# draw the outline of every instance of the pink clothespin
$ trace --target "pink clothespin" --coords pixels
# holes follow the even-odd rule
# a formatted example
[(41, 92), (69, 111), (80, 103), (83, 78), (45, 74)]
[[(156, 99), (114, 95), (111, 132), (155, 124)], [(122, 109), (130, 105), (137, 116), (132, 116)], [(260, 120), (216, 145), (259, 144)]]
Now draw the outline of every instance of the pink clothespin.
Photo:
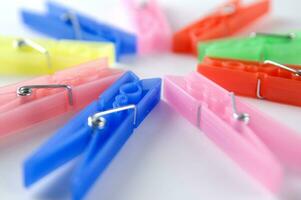
[[(273, 192), (277, 192), (282, 182), (283, 174), (283, 166), (301, 169), (301, 137), (287, 127), (275, 121), (261, 112), (235, 98), (234, 94), (227, 91), (202, 75), (195, 72), (186, 77), (176, 76), (167, 76), (164, 81), (164, 96), (168, 103), (192, 123), (197, 126), (217, 145), (246, 171), (246, 172), (257, 180), (268, 189)], [(282, 166), (279, 161), (285, 164)]]
[(166, 18), (164, 14), (157, 4), (156, 0), (143, 0), (139, 2), (136, 0), (123, 0), (125, 5), (136, 28), (138, 40), (138, 52), (142, 54), (157, 52), (163, 52), (171, 50), (171, 42), (172, 34), (168, 23)]
[(108, 68), (106, 59), (98, 60), (83, 64), (77, 67), (58, 72), (52, 75), (43, 76), (35, 79), (0, 88), (0, 137), (7, 135), (18, 130), (27, 128), (33, 125), (70, 111), (75, 111), (83, 107), (95, 99), (116, 80), (120, 77), (123, 71)]

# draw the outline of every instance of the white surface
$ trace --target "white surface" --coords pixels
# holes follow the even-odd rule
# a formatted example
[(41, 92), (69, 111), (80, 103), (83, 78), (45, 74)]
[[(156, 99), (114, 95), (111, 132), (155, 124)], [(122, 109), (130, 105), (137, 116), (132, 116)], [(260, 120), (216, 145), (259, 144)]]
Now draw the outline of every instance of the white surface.
[[(274, 200), (278, 198), (270, 194), (254, 182), (198, 130), (179, 115), (162, 101), (136, 131), (102, 177), (97, 182), (87, 197), (87, 200), (101, 199), (108, 200), (181, 200), (185, 199), (192, 200)], [(66, 121), (67, 117), (61, 117), (19, 134), (0, 140), (0, 199), (7, 200), (68, 199), (70, 192), (69, 183), (76, 160), (60, 169), (29, 190), (23, 189), (21, 172), (22, 162), (26, 156), (45, 140), (61, 125)], [(120, 65), (119, 67), (130, 69), (143, 77), (162, 76), (166, 74), (186, 74), (194, 69), (198, 60), (189, 56), (166, 54), (164, 55), (153, 55), (137, 58), (131, 57), (125, 58), (121, 61), (128, 66)], [(301, 26), (300, 0), (274, 0), (274, 7), (271, 15), (248, 29), (242, 35), (254, 30), (271, 32), (276, 31), (296, 30)], [(200, 1), (192, 0), (161, 0), (160, 2), (165, 10), (174, 30), (179, 28), (203, 15), (222, 1), (218, 0), (204, 0)], [(113, 0), (107, 1), (103, 0), (75, 1), (69, 2), (65, 2), (75, 8), (100, 19), (104, 19), (130, 30), (130, 25), (119, 1)], [(27, 0), (23, 1), (10, 0), (2, 3), (0, 7), (1, 16), (0, 21), (0, 34), (8, 34), (33, 37), (40, 36), (23, 26), (18, 18), (18, 10), (21, 6), (42, 9), (42, 1)], [(251, 99), (243, 99), (259, 108), (264, 112), (301, 133), (300, 122), (301, 108)], [(279, 198), (285, 200), (301, 200), (301, 193), (300, 180), (294, 178), (285, 187), (285, 192)], [(25, 79), (29, 77), (0, 77), (0, 84), (3, 85)]]

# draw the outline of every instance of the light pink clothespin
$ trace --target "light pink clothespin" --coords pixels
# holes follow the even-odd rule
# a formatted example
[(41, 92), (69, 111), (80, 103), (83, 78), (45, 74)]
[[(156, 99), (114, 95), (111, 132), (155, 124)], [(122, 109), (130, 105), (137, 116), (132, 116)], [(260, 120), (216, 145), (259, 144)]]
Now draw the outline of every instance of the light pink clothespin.
[(69, 111), (75, 111), (83, 107), (92, 101), (98, 98), (98, 96), (116, 80), (120, 77), (123, 71), (120, 70), (108, 68), (106, 59), (98, 60), (83, 64), (77, 67), (58, 72), (52, 75), (43, 76), (35, 79), (0, 88), (0, 137), (21, 129), (27, 128), (38, 123), (62, 114)]
[[(257, 180), (268, 189), (273, 192), (277, 192), (282, 183), (283, 175), (283, 166), (294, 168), (301, 168), (301, 137), (287, 127), (275, 121), (261, 112), (235, 98), (234, 94), (227, 91), (202, 75), (195, 72), (186, 77), (176, 76), (167, 76), (164, 81), (164, 96), (168, 103), (192, 123), (197, 126), (218, 146), (244, 169), (246, 172)], [(283, 162), (284, 166), (279, 161)]]
[(137, 35), (138, 39), (138, 52), (142, 54), (157, 52), (165, 52), (171, 50), (171, 43), (172, 33), (170, 27), (164, 14), (157, 4), (156, 0), (140, 0), (138, 3), (138, 0), (123, 0), (125, 5), (136, 28)]

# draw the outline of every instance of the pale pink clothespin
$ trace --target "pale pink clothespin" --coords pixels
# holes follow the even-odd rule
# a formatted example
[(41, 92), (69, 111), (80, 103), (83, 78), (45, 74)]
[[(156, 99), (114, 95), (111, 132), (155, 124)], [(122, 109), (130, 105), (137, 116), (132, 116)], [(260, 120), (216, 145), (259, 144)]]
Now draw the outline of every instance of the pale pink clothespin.
[(171, 43), (172, 33), (170, 27), (164, 14), (160, 8), (155, 0), (123, 0), (126, 7), (133, 22), (135, 26), (138, 39), (138, 52), (142, 54), (157, 52), (165, 52), (171, 50)]
[(283, 175), (283, 167), (297, 168), (301, 169), (301, 137), (293, 131), (257, 110), (235, 98), (234, 93), (229, 92), (224, 89), (202, 75), (195, 72), (186, 77), (176, 76), (167, 76), (164, 81), (164, 96), (168, 103), (192, 123), (197, 126), (218, 146), (235, 161), (237, 162), (239, 166), (268, 189), (273, 192), (277, 192), (282, 183)]
[(35, 79), (0, 88), (0, 137), (16, 131), (27, 128), (38, 123), (62, 114), (69, 111), (75, 111), (83, 107), (95, 99), (116, 80), (121, 76), (122, 72), (121, 70), (113, 69), (109, 68), (106, 59), (98, 60), (83, 64), (77, 67), (58, 72), (52, 75), (43, 76)]

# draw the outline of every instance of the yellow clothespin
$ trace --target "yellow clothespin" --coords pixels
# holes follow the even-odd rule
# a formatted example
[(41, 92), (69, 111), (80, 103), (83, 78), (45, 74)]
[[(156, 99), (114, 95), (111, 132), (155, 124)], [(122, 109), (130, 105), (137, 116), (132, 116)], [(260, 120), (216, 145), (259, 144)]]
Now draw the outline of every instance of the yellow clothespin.
[(50, 74), (56, 71), (60, 70), (92, 60), (106, 57), (111, 65), (115, 60), (115, 48), (112, 43), (102, 42), (88, 42), (65, 40), (33, 39), (35, 40), (20, 38), (16, 38), (0, 36), (0, 75), (29, 75)]

